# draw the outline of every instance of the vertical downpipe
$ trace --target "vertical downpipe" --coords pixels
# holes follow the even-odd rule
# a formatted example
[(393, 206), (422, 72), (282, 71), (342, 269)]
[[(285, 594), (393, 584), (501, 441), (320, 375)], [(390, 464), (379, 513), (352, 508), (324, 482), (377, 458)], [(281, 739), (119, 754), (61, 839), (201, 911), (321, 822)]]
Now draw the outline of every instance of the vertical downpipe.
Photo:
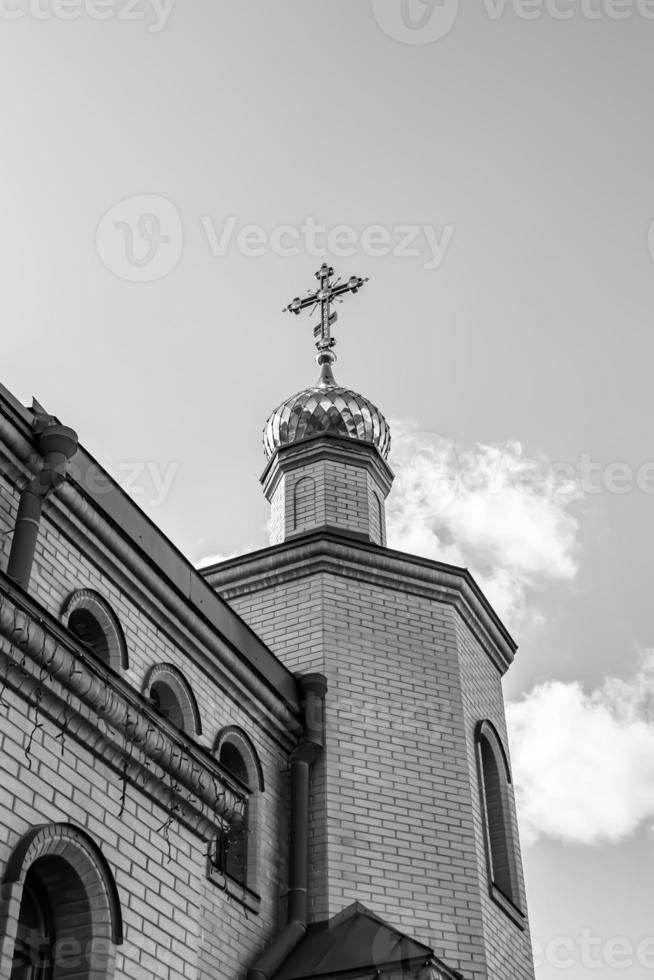
[(35, 551), (44, 501), (65, 480), (68, 462), (78, 449), (78, 438), (75, 431), (52, 420), (40, 433), (38, 439), (38, 447), (43, 459), (43, 466), (21, 493), (16, 522), (13, 535), (7, 570), (7, 576), (24, 589), (28, 588)]
[(298, 680), (304, 700), (304, 732), (291, 760), (291, 821), (288, 908), (287, 924), (281, 933), (263, 953), (247, 973), (248, 980), (269, 980), (306, 934), (308, 915), (308, 872), (309, 860), (310, 784), (311, 767), (324, 748), (324, 707), (327, 684), (324, 675), (315, 673), (302, 676)]

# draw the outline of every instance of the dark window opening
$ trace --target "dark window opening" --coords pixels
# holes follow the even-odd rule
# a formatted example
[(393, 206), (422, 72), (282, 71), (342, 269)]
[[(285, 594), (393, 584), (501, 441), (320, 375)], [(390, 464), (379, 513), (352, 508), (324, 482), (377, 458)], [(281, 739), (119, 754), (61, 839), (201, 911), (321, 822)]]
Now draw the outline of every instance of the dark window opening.
[(247, 806), (242, 817), (234, 819), (230, 825), (219, 834), (214, 843), (213, 863), (217, 870), (243, 885), (247, 885), (247, 841), (248, 837), (247, 816)]
[(184, 729), (184, 714), (179, 700), (175, 693), (169, 685), (162, 681), (155, 681), (150, 688), (150, 699), (156, 711), (169, 721), (172, 724), (182, 730)]
[(515, 849), (508, 800), (507, 784), (505, 774), (500, 767), (497, 757), (486, 738), (482, 738), (480, 746), (485, 808), (492, 879), (497, 888), (519, 908), (519, 893), (515, 863)]
[(73, 610), (68, 620), (68, 627), (80, 641), (105, 663), (110, 664), (110, 653), (108, 640), (105, 633), (97, 619), (88, 609), (78, 608)]
[[(242, 811), (216, 839), (213, 861), (218, 870), (245, 885), (247, 876), (248, 808), (247, 801), (244, 801)], [(224, 769), (247, 787), (249, 780), (247, 766), (241, 753), (233, 744), (226, 742), (220, 749), (219, 760)]]
[(27, 874), (23, 891), (10, 980), (50, 980), (53, 976), (53, 952), (55, 941), (54, 916), (47, 892), (34, 869), (30, 869)]
[(219, 760), (221, 764), (228, 772), (242, 783), (247, 786), (249, 782), (247, 767), (242, 754), (233, 744), (227, 742), (220, 748)]

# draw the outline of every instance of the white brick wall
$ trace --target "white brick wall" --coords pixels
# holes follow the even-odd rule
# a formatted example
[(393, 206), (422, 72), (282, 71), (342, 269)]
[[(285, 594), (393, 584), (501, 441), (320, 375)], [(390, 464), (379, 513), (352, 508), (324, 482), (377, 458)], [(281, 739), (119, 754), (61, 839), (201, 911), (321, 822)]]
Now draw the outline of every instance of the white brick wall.
[[(326, 439), (292, 445), (278, 452), (269, 465), (264, 476), (264, 487), (272, 509), (270, 544), (279, 544), (293, 535), (325, 527), (337, 528), (365, 536), (378, 545), (385, 537), (383, 507), (379, 503), (385, 499), (390, 486), (390, 472), (372, 447), (344, 440)], [(318, 450), (324, 443), (328, 451), (319, 455)]]
[[(125, 941), (117, 956), (115, 978), (183, 977), (192, 980), (241, 978), (257, 953), (280, 928), (286, 886), (288, 839), (288, 759), (294, 740), (273, 722), (257, 698), (215, 667), (207, 668), (212, 656), (125, 567), (69, 515), (76, 533), (64, 533), (59, 521), (60, 503), (45, 506), (29, 593), (56, 618), (69, 594), (78, 589), (95, 589), (111, 604), (124, 630), (131, 668), (122, 675), (137, 692), (152, 664), (170, 661), (182, 671), (194, 692), (201, 716), (202, 734), (196, 741), (210, 752), (218, 732), (226, 725), (237, 725), (249, 733), (261, 761), (265, 783), (259, 833), (259, 869), (260, 913), (256, 916), (206, 877), (207, 840), (201, 834), (174, 820), (169, 829), (170, 853), (162, 828), (169, 811), (137, 786), (128, 784), (124, 813), (120, 816), (121, 782), (117, 773), (70, 732), (61, 744), (59, 722), (41, 714), (28, 761), (25, 749), (33, 729), (34, 705), (9, 686), (3, 695), (7, 707), (0, 707), (0, 748), (3, 776), (0, 792), (0, 874), (18, 840), (35, 824), (68, 821), (86, 830), (100, 846), (116, 878), (124, 920)], [(18, 495), (11, 483), (3, 479), (0, 497), (0, 529), (12, 528)], [(16, 665), (23, 655), (2, 640), (2, 651)], [(8, 535), (0, 537), (4, 571), (11, 539)], [(46, 672), (42, 684), (50, 686)]]

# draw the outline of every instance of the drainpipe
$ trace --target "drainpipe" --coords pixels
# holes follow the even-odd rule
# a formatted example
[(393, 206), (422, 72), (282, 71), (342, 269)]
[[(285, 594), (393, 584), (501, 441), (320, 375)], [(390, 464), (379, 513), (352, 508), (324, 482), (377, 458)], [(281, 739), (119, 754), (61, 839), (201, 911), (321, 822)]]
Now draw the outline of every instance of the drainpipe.
[(247, 980), (270, 980), (305, 935), (307, 929), (308, 907), (309, 820), (310, 816), (309, 797), (311, 767), (324, 748), (324, 708), (327, 685), (326, 679), (322, 674), (314, 673), (297, 678), (301, 693), (304, 697), (304, 733), (291, 759), (291, 817), (288, 914), (285, 928), (248, 971)]
[(61, 425), (50, 416), (38, 413), (33, 424), (38, 437), (37, 442), (39, 451), (43, 458), (43, 466), (23, 490), (20, 499), (7, 570), (7, 576), (24, 589), (28, 588), (44, 500), (65, 481), (68, 460), (77, 452), (78, 436), (71, 428)]

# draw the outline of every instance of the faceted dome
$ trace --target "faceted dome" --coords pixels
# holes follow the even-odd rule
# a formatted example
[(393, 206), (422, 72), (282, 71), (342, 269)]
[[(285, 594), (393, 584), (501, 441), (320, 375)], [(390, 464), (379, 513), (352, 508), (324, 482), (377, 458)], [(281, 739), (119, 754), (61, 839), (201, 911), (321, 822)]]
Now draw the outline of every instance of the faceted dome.
[(318, 435), (328, 433), (373, 444), (385, 460), (390, 450), (390, 429), (382, 413), (369, 401), (361, 395), (338, 385), (334, 379), (329, 364), (323, 364), (320, 377), (316, 386), (302, 390), (284, 401), (270, 416), (264, 429), (263, 439), (266, 456), (270, 458), (278, 448)]

